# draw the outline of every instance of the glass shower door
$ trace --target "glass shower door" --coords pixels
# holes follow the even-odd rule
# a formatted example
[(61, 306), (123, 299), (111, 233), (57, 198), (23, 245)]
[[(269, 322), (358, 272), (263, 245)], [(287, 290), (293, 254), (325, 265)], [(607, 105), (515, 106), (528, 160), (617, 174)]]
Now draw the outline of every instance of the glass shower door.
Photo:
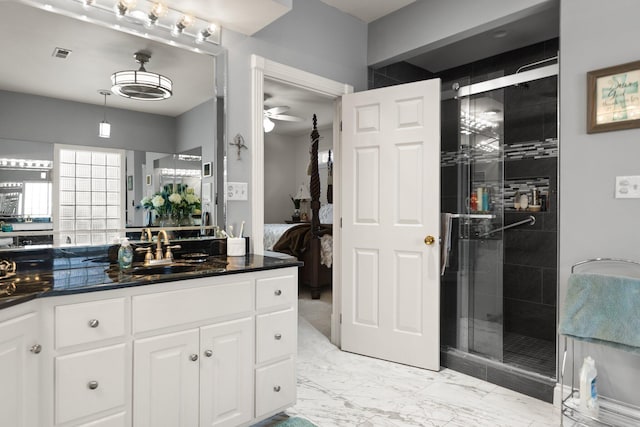
[(504, 108), (503, 103), (504, 90), (500, 89), (458, 99), (459, 160), (458, 167), (458, 271), (457, 284), (459, 323), (457, 349), (477, 354), (499, 361), (503, 361), (503, 244), (501, 228), (503, 224), (503, 206), (502, 199), (504, 180), (504, 166), (502, 154)]

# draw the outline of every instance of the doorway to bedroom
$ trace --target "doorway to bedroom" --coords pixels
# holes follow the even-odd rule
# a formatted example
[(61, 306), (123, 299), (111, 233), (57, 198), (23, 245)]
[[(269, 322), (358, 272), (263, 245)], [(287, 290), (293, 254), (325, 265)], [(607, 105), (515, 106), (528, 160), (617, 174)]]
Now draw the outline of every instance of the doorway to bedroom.
[[(313, 114), (317, 117), (318, 143), (318, 169), (320, 181), (320, 223), (326, 229), (330, 229), (332, 221), (332, 183), (334, 99), (281, 81), (264, 78), (263, 132), (264, 131), (264, 250), (270, 253), (282, 253), (302, 258), (307, 249), (301, 235), (311, 219), (310, 149)], [(312, 290), (304, 280), (305, 272), (312, 267), (307, 262), (300, 272), (301, 282), (299, 289), (299, 316), (331, 340), (332, 289), (331, 282), (332, 250), (324, 251), (318, 267), (324, 274), (317, 289)]]

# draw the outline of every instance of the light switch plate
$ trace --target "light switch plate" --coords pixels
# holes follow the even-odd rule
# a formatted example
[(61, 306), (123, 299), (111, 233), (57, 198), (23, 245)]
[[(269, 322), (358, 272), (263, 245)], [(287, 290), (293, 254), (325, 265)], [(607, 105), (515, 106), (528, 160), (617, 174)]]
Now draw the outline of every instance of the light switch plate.
[(227, 200), (248, 200), (248, 183), (240, 182), (227, 182)]
[(640, 198), (640, 176), (617, 176), (616, 179), (615, 198)]

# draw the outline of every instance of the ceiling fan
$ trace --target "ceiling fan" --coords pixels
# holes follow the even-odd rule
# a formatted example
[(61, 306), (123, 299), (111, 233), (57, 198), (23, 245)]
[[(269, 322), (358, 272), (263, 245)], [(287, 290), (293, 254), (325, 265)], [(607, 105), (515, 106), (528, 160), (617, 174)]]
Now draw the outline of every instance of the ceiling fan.
[(293, 122), (299, 122), (303, 120), (302, 118), (295, 116), (284, 114), (291, 108), (287, 106), (275, 106), (277, 107), (265, 108), (264, 111), (264, 115), (263, 124), (265, 132), (271, 132), (275, 126), (273, 120), (277, 120)]

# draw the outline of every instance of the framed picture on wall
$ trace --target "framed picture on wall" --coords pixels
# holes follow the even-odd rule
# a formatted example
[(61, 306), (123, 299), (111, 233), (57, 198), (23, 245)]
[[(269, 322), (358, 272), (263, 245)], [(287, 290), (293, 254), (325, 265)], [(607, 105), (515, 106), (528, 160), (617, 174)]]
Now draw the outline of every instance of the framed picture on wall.
[(640, 127), (640, 61), (629, 63), (587, 72), (587, 98), (588, 104), (587, 133), (592, 133), (636, 128)]
[(147, 186), (151, 186), (152, 184), (152, 176), (150, 175), (146, 175), (146, 184)]
[(210, 162), (208, 162), (203, 164), (203, 177), (210, 177), (212, 172), (212, 163)]

